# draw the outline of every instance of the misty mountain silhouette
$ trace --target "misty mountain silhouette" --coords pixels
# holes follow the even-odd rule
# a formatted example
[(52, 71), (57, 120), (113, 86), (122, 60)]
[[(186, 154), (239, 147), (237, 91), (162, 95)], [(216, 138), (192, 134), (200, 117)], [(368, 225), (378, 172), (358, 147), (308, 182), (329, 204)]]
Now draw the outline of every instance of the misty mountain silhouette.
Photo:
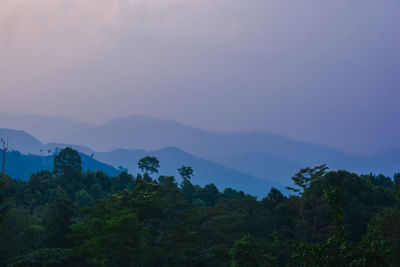
[[(54, 156), (42, 156), (30, 154), (28, 155), (22, 154), (17, 151), (6, 152), (6, 167), (5, 172), (13, 178), (17, 179), (28, 180), (31, 174), (43, 170), (53, 171), (53, 160)], [(80, 152), (80, 154), (82, 161), (82, 166), (84, 170), (100, 170), (105, 172), (112, 176), (118, 175), (119, 171), (111, 166), (94, 159)]]
[(8, 141), (9, 151), (16, 150), (24, 154), (32, 153), (35, 154), (39, 154), (41, 149), (43, 149), (43, 145), (41, 142), (31, 135), (21, 130), (14, 130), (10, 129), (0, 128), (0, 137), (2, 137), (9, 140)]
[(139, 115), (133, 115), (126, 117), (109, 121), (99, 126), (86, 129), (66, 136), (60, 139), (64, 142), (87, 146), (98, 151), (108, 151), (121, 148), (126, 149), (133, 149), (156, 150), (171, 146), (179, 148), (194, 155), (255, 176), (281, 183), (288, 183), (292, 174), (303, 167), (319, 165), (326, 163), (331, 169), (347, 169), (358, 173), (370, 172), (383, 173), (387, 175), (391, 175), (400, 168), (396, 163), (399, 153), (391, 153), (390, 157), (396, 157), (390, 160), (391, 164), (382, 164), (380, 156), (368, 158), (354, 155), (350, 155), (335, 149), (303, 142), (274, 134), (253, 132), (249, 133), (242, 132), (228, 133), (212, 132), (190, 127), (175, 121), (155, 119)]
[(222, 189), (229, 187), (259, 196), (265, 196), (271, 187), (275, 187), (285, 192), (284, 186), (281, 184), (262, 179), (257, 178), (250, 175), (225, 166), (220, 164), (196, 157), (180, 149), (173, 147), (169, 147), (149, 152), (142, 150), (130, 150), (120, 149), (109, 152), (96, 153), (95, 158), (101, 161), (109, 163), (115, 166), (122, 166), (128, 169), (129, 172), (135, 174), (140, 172), (137, 165), (138, 160), (146, 155), (155, 156), (160, 162), (160, 174), (175, 176), (178, 181), (182, 181), (177, 170), (183, 165), (192, 167), (195, 175), (192, 179), (193, 183), (203, 186), (207, 184), (214, 183), (218, 188)]
[[(65, 132), (63, 128), (50, 130), (59, 132), (59, 137), (52, 140), (59, 143), (50, 143), (45, 145), (46, 149), (52, 150), (56, 147), (64, 147), (68, 144), (73, 144), (73, 148), (89, 155), (95, 151), (106, 152), (121, 149), (131, 150), (140, 149), (147, 151), (155, 151), (168, 147), (176, 147), (198, 158), (203, 158), (207, 160), (255, 177), (285, 185), (291, 183), (290, 177), (300, 169), (306, 167), (319, 165), (325, 163), (332, 169), (345, 169), (359, 173), (382, 173), (390, 176), (399, 171), (400, 150), (395, 150), (377, 155), (366, 157), (355, 155), (350, 155), (338, 150), (318, 145), (310, 144), (274, 134), (254, 132), (242, 132), (226, 133), (207, 131), (185, 125), (176, 121), (155, 119), (139, 115), (133, 115), (128, 117), (111, 120), (99, 126), (77, 126), (73, 129), (80, 128), (71, 134), (71, 129)], [(16, 150), (39, 154), (37, 146), (32, 143), (33, 152), (24, 146)], [(106, 163), (113, 164), (114, 160), (110, 159)], [(96, 157), (101, 154), (95, 153)]]
[(0, 128), (6, 128), (11, 129), (22, 130), (27, 132), (31, 134), (37, 138), (42, 142), (52, 142), (57, 141), (60, 135), (64, 135), (69, 134), (92, 127), (90, 124), (83, 123), (61, 118), (50, 117), (38, 115), (24, 114), (16, 114), (0, 111)]
[[(119, 172), (116, 167), (120, 167), (128, 168), (128, 171), (133, 174), (140, 172), (137, 166), (138, 159), (148, 155), (156, 156), (160, 161), (161, 168), (159, 173), (163, 175), (171, 175), (176, 177), (177, 181), (181, 181), (177, 169), (183, 165), (189, 165), (194, 169), (195, 173), (192, 182), (203, 186), (207, 184), (214, 183), (220, 190), (229, 187), (259, 196), (265, 196), (271, 187), (275, 187), (285, 192), (284, 185), (257, 178), (252, 176), (207, 160), (198, 158), (180, 149), (176, 148), (170, 147), (155, 151), (149, 152), (142, 150), (125, 150), (121, 149), (108, 152), (95, 152), (86, 147), (80, 146), (55, 143), (47, 144), (42, 144), (32, 136), (25, 132), (6, 129), (0, 129), (0, 134), (7, 134), (10, 138), (10, 149), (24, 148), (24, 152), (33, 154), (24, 155), (16, 151), (10, 151), (7, 155), (6, 173), (10, 174), (13, 178), (17, 178), (27, 180), (31, 174), (40, 170), (52, 170), (53, 166), (53, 155), (39, 156), (38, 151), (42, 150), (42, 154), (47, 153), (47, 149), (50, 149), (52, 153), (67, 146), (73, 147), (79, 151), (89, 152), (91, 156), (81, 153), (82, 163), (84, 170), (101, 170), (106, 172), (110, 175), (114, 176)], [(153, 178), (158, 178), (155, 173)]]

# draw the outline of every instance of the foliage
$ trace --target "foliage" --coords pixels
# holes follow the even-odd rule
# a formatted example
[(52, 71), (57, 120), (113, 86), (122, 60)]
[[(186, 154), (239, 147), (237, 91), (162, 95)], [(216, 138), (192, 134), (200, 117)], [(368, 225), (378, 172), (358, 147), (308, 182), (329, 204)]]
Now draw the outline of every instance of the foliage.
[(7, 181), (9, 178), (2, 174), (0, 174), (0, 223), (2, 222), (7, 212), (8, 208), (4, 201), (3, 195), (3, 191), (5, 190), (7, 183)]
[(137, 216), (126, 211), (120, 211), (110, 210), (105, 216), (97, 217), (88, 216), (82, 221), (71, 226), (72, 233), (69, 235), (77, 244), (75, 250), (78, 255), (87, 259), (87, 263), (99, 266), (106, 266), (115, 265), (119, 266), (135, 261), (140, 254), (140, 234)]
[(139, 169), (146, 174), (150, 173), (150, 174), (154, 173), (158, 173), (158, 168), (160, 167), (158, 159), (154, 157), (148, 156), (145, 157), (139, 160), (138, 165)]
[(202, 186), (190, 183), (194, 172), (190, 166), (183, 166), (178, 170), (184, 181), (179, 186), (173, 176), (160, 176), (153, 179), (147, 174), (158, 173), (159, 163), (155, 157), (145, 157), (137, 163), (145, 174), (134, 177), (123, 169), (114, 178), (101, 171), (81, 171), (79, 154), (71, 149), (63, 149), (54, 159), (54, 172), (44, 171), (33, 173), (28, 182), (1, 176), (0, 187), (1, 207), (5, 207), (0, 227), (0, 266), (11, 266), (272, 266), (400, 266), (400, 229), (398, 225), (400, 218), (400, 200), (399, 173), (393, 179), (380, 175), (360, 175), (342, 170), (328, 172), (325, 165), (303, 169), (293, 176), (293, 195), (286, 196), (276, 188), (271, 188), (262, 200), (227, 187), (222, 192), (213, 184)]
[(54, 157), (54, 169), (53, 171), (55, 175), (59, 176), (74, 177), (79, 175), (82, 169), (81, 163), (82, 163), (81, 157), (79, 155), (77, 151), (68, 147), (63, 149)]
[(36, 250), (26, 255), (19, 256), (13, 259), (12, 260), (8, 267), (14, 267), (35, 266), (49, 267), (54, 266), (65, 266), (69, 265), (72, 261), (72, 253), (69, 249), (49, 248), (42, 249)]
[(287, 189), (296, 192), (304, 193), (305, 189), (309, 186), (311, 182), (323, 176), (328, 168), (324, 163), (323, 165), (317, 166), (313, 168), (309, 168), (309, 167), (302, 169), (292, 177), (295, 186), (299, 188), (287, 187)]
[(178, 171), (182, 178), (184, 182), (185, 182), (189, 181), (194, 174), (193, 173), (193, 169), (189, 166), (182, 166), (182, 167), (178, 169)]
[(272, 266), (276, 266), (276, 259), (270, 255), (264, 253), (263, 249), (259, 243), (249, 234), (239, 240), (235, 242), (234, 246), (231, 251), (232, 257), (232, 262), (231, 267), (251, 267)]

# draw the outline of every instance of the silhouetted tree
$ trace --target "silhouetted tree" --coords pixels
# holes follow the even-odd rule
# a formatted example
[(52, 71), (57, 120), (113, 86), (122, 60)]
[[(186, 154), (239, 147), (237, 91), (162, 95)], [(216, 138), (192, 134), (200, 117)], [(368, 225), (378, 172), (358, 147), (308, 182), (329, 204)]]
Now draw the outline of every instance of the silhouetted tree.
[(393, 177), (395, 177), (393, 179), (395, 184), (398, 185), (400, 185), (400, 173), (395, 173)]
[(69, 231), (69, 226), (71, 225), (74, 212), (74, 205), (70, 200), (66, 199), (59, 199), (49, 207), (49, 210), (45, 219), (45, 223), (47, 235), (46, 242), (50, 247), (55, 247), (64, 248), (68, 246), (68, 242), (66, 240), (66, 235)]
[(296, 175), (291, 178), (296, 186), (301, 188), (286, 187), (287, 189), (295, 192), (299, 192), (300, 194), (304, 193), (305, 189), (309, 186), (312, 181), (322, 177), (329, 168), (324, 163), (323, 165), (317, 166), (313, 168), (307, 168), (301, 169)]
[(182, 167), (178, 169), (178, 171), (182, 178), (184, 182), (190, 180), (193, 175), (194, 175), (193, 173), (193, 169), (189, 166), (182, 166)]
[(158, 178), (159, 184), (166, 186), (170, 188), (177, 188), (177, 182), (176, 184), (175, 180), (173, 176), (164, 176), (162, 175)]
[(2, 173), (4, 176), (5, 172), (5, 168), (6, 152), (7, 152), (9, 147), (8, 144), (8, 137), (6, 138), (1, 137), (1, 139), (0, 139), (2, 143), (2, 152), (3, 156), (2, 163)]
[(5, 216), (8, 209), (7, 205), (4, 204), (3, 193), (3, 192), (6, 188), (6, 180), (7, 178), (2, 174), (0, 174), (0, 223), (2, 222)]
[(78, 152), (75, 150), (71, 148), (67, 147), (60, 151), (54, 158), (54, 166), (53, 173), (59, 176), (63, 175), (67, 177), (72, 177), (79, 176), (82, 170), (81, 162), (82, 164), (81, 158)]
[(155, 157), (149, 156), (147, 156), (139, 160), (138, 165), (139, 169), (146, 174), (150, 173), (151, 174), (155, 172), (156, 173), (158, 173), (158, 168), (160, 167), (158, 159)]

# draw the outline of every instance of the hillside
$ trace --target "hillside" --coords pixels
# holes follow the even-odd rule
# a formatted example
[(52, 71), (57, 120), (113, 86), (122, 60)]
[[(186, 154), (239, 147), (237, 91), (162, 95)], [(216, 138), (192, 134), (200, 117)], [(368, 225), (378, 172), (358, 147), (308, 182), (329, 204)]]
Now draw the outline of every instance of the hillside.
[[(28, 180), (31, 174), (37, 172), (41, 170), (53, 171), (53, 156), (26, 155), (21, 154), (17, 151), (13, 151), (6, 153), (6, 168), (5, 173), (17, 179)], [(100, 170), (105, 172), (111, 176), (118, 175), (119, 171), (111, 166), (98, 161), (86, 155), (81, 153), (80, 155), (82, 160), (82, 166), (84, 170)]]
[[(193, 179), (193, 183), (198, 184), (203, 186), (210, 183), (213, 183), (222, 190), (227, 187), (245, 191), (258, 196), (264, 196), (267, 191), (273, 186), (278, 188), (284, 190), (283, 184), (278, 182), (272, 182), (267, 179), (261, 179), (248, 174), (205, 159), (201, 159), (182, 150), (170, 147), (155, 151), (133, 150), (117, 150), (109, 152), (95, 152), (86, 147), (77, 145), (69, 145), (57, 143), (43, 144), (26, 132), (13, 130), (3, 129), (2, 133), (10, 137), (10, 149), (23, 151), (30, 155), (24, 155), (16, 151), (9, 152), (7, 156), (7, 173), (13, 177), (26, 180), (28, 179), (31, 173), (41, 170), (52, 170), (53, 166), (53, 156), (58, 150), (68, 146), (73, 148), (81, 152), (82, 162), (84, 169), (98, 170), (103, 170), (112, 176), (118, 173), (117, 169), (121, 166), (128, 169), (130, 173), (135, 174), (139, 172), (137, 165), (138, 160), (147, 155), (154, 155), (160, 160), (161, 164), (160, 173), (175, 176), (179, 182), (177, 169), (183, 165), (188, 165), (195, 169), (196, 176)], [(114, 165), (113, 167), (106, 164)]]
[(90, 124), (78, 122), (72, 120), (60, 118), (36, 115), (28, 114), (16, 114), (0, 111), (0, 128), (5, 128), (21, 130), (28, 132), (33, 135), (41, 141), (45, 143), (50, 142), (56, 141), (60, 135), (68, 134), (90, 128), (91, 126)]
[[(298, 141), (278, 135), (263, 133), (226, 133), (206, 131), (184, 125), (175, 121), (155, 119), (138, 115), (112, 120), (96, 127), (83, 127), (73, 133), (62, 128), (49, 130), (59, 133), (56, 142), (45, 144), (40, 148), (37, 140), (26, 138), (24, 142), (10, 140), (10, 145), (17, 145), (17, 150), (40, 155), (50, 155), (58, 148), (70, 146), (90, 156), (97, 151), (106, 152), (118, 149), (155, 151), (167, 147), (175, 147), (191, 154), (198, 158), (203, 158), (249, 175), (281, 184), (289, 184), (291, 175), (301, 168), (308, 166), (314, 166), (326, 163), (332, 170), (345, 169), (359, 173), (382, 173), (390, 176), (399, 171), (400, 153), (396, 150), (366, 157), (350, 155), (334, 149)], [(106, 163), (114, 164), (114, 159), (107, 159)]]
[(57, 151), (66, 147), (70, 147), (80, 152), (85, 154), (90, 155), (94, 152), (90, 149), (84, 146), (75, 145), (71, 144), (55, 143), (55, 142), (44, 144), (36, 138), (30, 134), (25, 131), (12, 129), (0, 128), (0, 137), (8, 138), (9, 149), (7, 150), (10, 151), (15, 150), (20, 152), (23, 154), (32, 154), (36, 155), (47, 156), (51, 155)]
[(171, 146), (179, 148), (196, 156), (218, 163), (245, 173), (249, 173), (255, 176), (284, 183), (289, 181), (288, 175), (302, 167), (319, 165), (325, 163), (333, 169), (347, 169), (355, 172), (362, 173), (372, 171), (392, 175), (394, 170), (398, 169), (397, 157), (393, 158), (393, 153), (382, 155), (386, 158), (381, 161), (381, 154), (374, 157), (364, 157), (347, 154), (338, 150), (321, 146), (298, 141), (281, 136), (267, 133), (228, 133), (212, 132), (190, 127), (174, 121), (154, 119), (138, 115), (134, 115), (124, 118), (112, 120), (100, 126), (90, 128), (61, 138), (63, 142), (87, 146), (95, 150), (103, 152), (121, 148), (126, 149), (133, 149), (156, 150)]
[(192, 167), (195, 175), (192, 179), (193, 183), (203, 186), (207, 184), (213, 183), (221, 190), (227, 187), (242, 191), (259, 196), (264, 196), (272, 186), (284, 191), (284, 185), (279, 183), (261, 179), (225, 166), (220, 164), (196, 157), (178, 148), (169, 147), (162, 149), (148, 152), (143, 150), (125, 150), (121, 149), (103, 153), (96, 153), (94, 157), (99, 160), (111, 164), (116, 167), (121, 166), (128, 169), (130, 173), (135, 174), (140, 172), (137, 166), (138, 159), (148, 155), (155, 156), (160, 162), (160, 174), (175, 176), (178, 181), (181, 181), (177, 169), (184, 165)]
[(0, 137), (6, 138), (8, 139), (9, 151), (14, 150), (20, 151), (22, 153), (26, 154), (30, 153), (39, 154), (41, 149), (43, 149), (43, 144), (38, 140), (31, 135), (24, 131), (18, 130), (14, 130), (10, 129), (0, 128)]

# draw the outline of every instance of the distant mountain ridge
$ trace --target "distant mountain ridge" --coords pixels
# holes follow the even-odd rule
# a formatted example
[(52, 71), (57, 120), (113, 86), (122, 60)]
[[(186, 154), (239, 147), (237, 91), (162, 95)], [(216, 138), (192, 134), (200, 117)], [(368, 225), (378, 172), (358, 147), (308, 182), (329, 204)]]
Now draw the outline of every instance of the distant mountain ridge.
[[(89, 155), (95, 151), (106, 152), (118, 149), (155, 151), (168, 147), (175, 147), (189, 153), (198, 158), (204, 158), (208, 160), (256, 177), (282, 184), (292, 183), (289, 178), (301, 168), (318, 165), (326, 163), (332, 170), (345, 169), (359, 173), (382, 173), (389, 176), (400, 171), (400, 149), (368, 157), (347, 154), (335, 149), (307, 143), (281, 136), (267, 133), (248, 133), (244, 132), (226, 133), (206, 131), (185, 125), (176, 121), (155, 119), (139, 115), (133, 115), (128, 117), (111, 120), (99, 126), (88, 126), (72, 132), (66, 132), (60, 129), (58, 138), (52, 141), (59, 143), (46, 144), (46, 150), (51, 150), (64, 144), (73, 144), (74, 148)], [(40, 154), (37, 149), (30, 153)]]
[[(24, 155), (16, 151), (12, 151), (7, 153), (6, 173), (10, 174), (13, 178), (17, 178), (25, 180), (29, 178), (30, 174), (42, 170), (47, 170), (51, 171), (53, 167), (53, 159), (54, 155), (41, 156), (34, 152), (39, 150), (48, 153), (42, 149), (51, 148), (51, 153), (56, 153), (57, 150), (67, 146), (73, 147), (79, 151), (84, 150), (90, 153), (90, 156), (80, 153), (84, 170), (101, 170), (106, 172), (113, 177), (119, 172), (118, 167), (128, 168), (129, 172), (135, 175), (140, 172), (137, 166), (139, 159), (145, 156), (150, 155), (156, 156), (160, 161), (161, 168), (159, 173), (163, 175), (171, 175), (176, 177), (177, 181), (181, 180), (177, 170), (183, 165), (189, 165), (194, 169), (195, 175), (191, 181), (202, 186), (213, 183), (221, 190), (228, 187), (258, 196), (265, 196), (271, 187), (276, 187), (285, 192), (285, 187), (281, 184), (257, 178), (250, 175), (207, 160), (198, 158), (177, 148), (170, 147), (155, 151), (150, 152), (142, 150), (117, 150), (109, 152), (95, 152), (85, 147), (54, 143), (45, 145), (41, 144), (38, 140), (25, 132), (6, 129), (0, 129), (0, 134), (6, 133), (10, 136), (11, 144), (22, 140), (26, 147), (25, 152), (29, 152), (27, 148), (35, 149), (33, 154)], [(12, 149), (20, 147), (20, 143), (17, 143)], [(157, 178), (159, 174), (154, 174), (152, 178)], [(20, 139), (13, 138), (18, 135)]]
[[(6, 164), (5, 173), (9, 175), (15, 179), (28, 180), (32, 173), (35, 173), (42, 170), (53, 171), (53, 160), (54, 156), (42, 156), (29, 154), (29, 155), (22, 154), (17, 151), (6, 152)], [(111, 176), (116, 176), (119, 172), (118, 170), (111, 166), (104, 163), (98, 161), (84, 154), (80, 153), (82, 161), (82, 167), (85, 171), (90, 170), (100, 170), (105, 172)]]
[(203, 186), (207, 184), (213, 183), (222, 190), (227, 187), (229, 187), (259, 196), (264, 196), (272, 186), (285, 191), (284, 185), (274, 182), (257, 178), (245, 173), (240, 172), (234, 169), (228, 168), (221, 164), (215, 163), (205, 159), (198, 158), (178, 148), (172, 147), (168, 147), (156, 151), (130, 150), (120, 149), (108, 152), (99, 152), (95, 154), (95, 158), (101, 161), (109, 163), (115, 166), (120, 166), (128, 169), (129, 172), (135, 174), (140, 172), (137, 165), (138, 160), (146, 155), (155, 156), (160, 162), (159, 174), (175, 176), (178, 181), (182, 181), (177, 170), (183, 165), (192, 167), (195, 175), (191, 178), (193, 183)]
[(61, 118), (43, 116), (39, 115), (25, 114), (16, 114), (0, 111), (0, 128), (6, 128), (11, 129), (22, 130), (27, 132), (31, 134), (37, 138), (42, 142), (46, 143), (50, 142), (54, 142), (58, 140), (59, 136), (69, 134), (86, 129), (87, 129), (93, 126), (87, 123), (77, 122), (72, 120)]
[(187, 126), (175, 121), (154, 119), (139, 115), (133, 115), (126, 117), (109, 121), (99, 126), (90, 128), (64, 137), (62, 142), (84, 145), (103, 152), (121, 148), (130, 149), (156, 150), (171, 146), (179, 148), (196, 156), (210, 160), (249, 174), (282, 183), (288, 183), (290, 179), (289, 173), (293, 173), (303, 167), (319, 165), (325, 163), (333, 169), (347, 169), (358, 173), (373, 172), (379, 172), (391, 176), (395, 171), (399, 172), (400, 166), (395, 162), (400, 162), (400, 156), (396, 153), (390, 153), (390, 164), (383, 164), (379, 157), (364, 157), (347, 154), (338, 150), (294, 140), (289, 138), (267, 133), (224, 133), (207, 131)]
[(4, 128), (0, 128), (0, 137), (5, 138), (3, 139), (8, 139), (8, 147), (9, 151), (14, 150), (16, 150), (24, 154), (32, 153), (36, 154), (40, 154), (40, 150), (44, 148), (43, 144), (38, 140), (29, 134), (24, 131), (20, 130), (13, 130)]
[(0, 137), (8, 138), (9, 151), (15, 150), (20, 152), (23, 154), (31, 154), (45, 156), (51, 155), (56, 152), (56, 150), (62, 149), (68, 146), (82, 153), (89, 155), (95, 152), (87, 147), (78, 145), (58, 143), (52, 143), (44, 144), (34, 137), (25, 131), (2, 128), (0, 128)]

